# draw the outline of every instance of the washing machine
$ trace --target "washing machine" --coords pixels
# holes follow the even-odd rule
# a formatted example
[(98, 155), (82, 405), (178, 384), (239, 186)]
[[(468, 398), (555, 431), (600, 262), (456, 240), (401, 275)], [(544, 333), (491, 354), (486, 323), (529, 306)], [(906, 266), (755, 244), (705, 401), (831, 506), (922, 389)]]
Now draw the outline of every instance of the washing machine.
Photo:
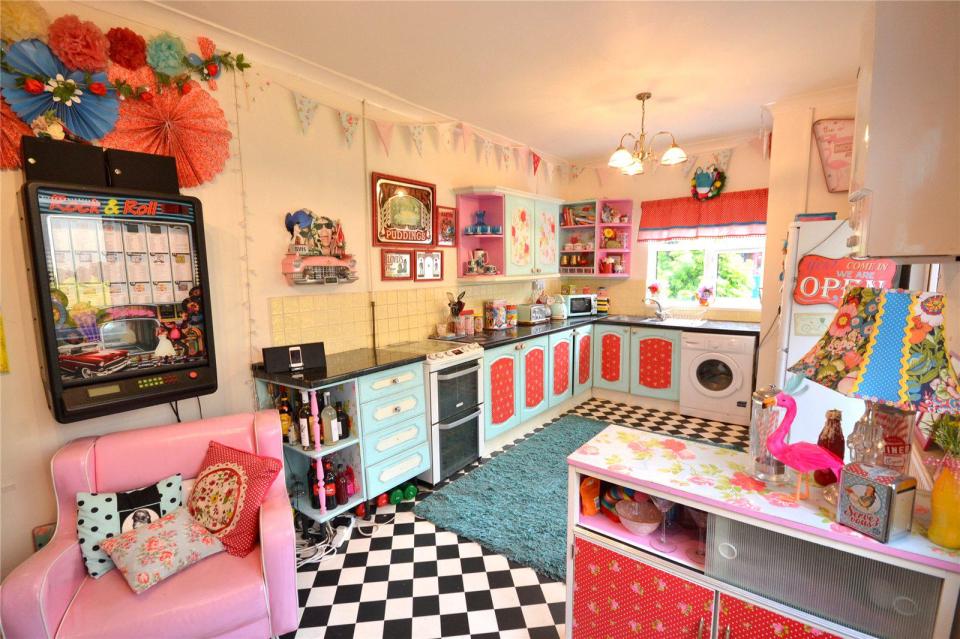
[(681, 339), (681, 369), (680, 410), (681, 414), (730, 423), (748, 425), (750, 420), (750, 404), (753, 382), (756, 340), (755, 336), (684, 332)]

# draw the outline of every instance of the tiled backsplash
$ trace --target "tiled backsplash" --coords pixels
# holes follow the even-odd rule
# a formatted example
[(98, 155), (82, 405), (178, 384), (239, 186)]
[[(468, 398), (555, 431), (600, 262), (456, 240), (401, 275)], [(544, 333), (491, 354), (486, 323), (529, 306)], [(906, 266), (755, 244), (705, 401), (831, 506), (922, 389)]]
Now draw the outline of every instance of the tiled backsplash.
[[(373, 346), (374, 316), (378, 346), (426, 339), (435, 333), (437, 323), (445, 321), (449, 314), (447, 292), (454, 289), (435, 287), (421, 287), (398, 290), (270, 298), (272, 345), (279, 345), (318, 341), (325, 341), (326, 352), (331, 353)], [(503, 298), (510, 302), (522, 302), (528, 298), (532, 286), (528, 281), (496, 284), (469, 285), (457, 290), (466, 290), (465, 308), (481, 314), (484, 300)], [(560, 284), (557, 280), (546, 280), (547, 292), (558, 292)]]

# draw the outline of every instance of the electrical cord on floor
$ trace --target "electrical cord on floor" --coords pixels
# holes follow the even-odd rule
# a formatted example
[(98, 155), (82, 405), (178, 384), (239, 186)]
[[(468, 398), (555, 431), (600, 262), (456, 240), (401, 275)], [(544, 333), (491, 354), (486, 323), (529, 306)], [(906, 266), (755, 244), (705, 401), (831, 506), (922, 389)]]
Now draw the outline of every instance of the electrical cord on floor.
[(320, 563), (329, 559), (337, 554), (337, 549), (330, 542), (324, 542), (313, 544), (306, 540), (298, 539), (296, 545), (297, 568), (313, 563)]
[[(395, 514), (386, 521), (382, 522), (375, 521), (367, 526), (361, 524), (357, 524), (357, 530), (359, 534), (365, 537), (372, 537), (379, 531), (380, 527), (394, 523), (396, 516)], [(370, 533), (364, 532), (365, 528), (370, 530)]]

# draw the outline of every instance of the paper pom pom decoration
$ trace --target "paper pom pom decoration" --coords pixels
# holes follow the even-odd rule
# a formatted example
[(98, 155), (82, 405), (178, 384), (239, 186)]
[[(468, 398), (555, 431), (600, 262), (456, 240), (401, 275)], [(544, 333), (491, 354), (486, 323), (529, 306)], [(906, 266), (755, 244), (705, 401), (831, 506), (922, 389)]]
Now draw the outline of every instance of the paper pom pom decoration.
[(106, 35), (109, 45), (109, 57), (111, 61), (128, 69), (134, 70), (146, 65), (146, 44), (144, 38), (130, 29), (126, 28), (111, 28)]
[(8, 43), (12, 43), (20, 40), (31, 39), (46, 40), (50, 21), (47, 13), (37, 2), (30, 0), (25, 1), (4, 1), (0, 6), (0, 37)]
[(107, 55), (109, 44), (105, 36), (93, 22), (87, 21), (81, 21), (76, 15), (65, 15), (55, 20), (49, 27), (49, 37), (48, 44), (56, 56), (70, 69), (92, 72), (104, 70), (107, 65)]
[(0, 131), (2, 135), (0, 139), (0, 168), (7, 169), (18, 168), (20, 164), (20, 140), (24, 135), (32, 136), (31, 128), (18, 118), (5, 100), (0, 100)]
[[(24, 83), (24, 87), (17, 87), (18, 74), (5, 72), (0, 80), (2, 95), (23, 122), (32, 122), (38, 117), (50, 110), (76, 135), (86, 140), (97, 140), (114, 128), (119, 110), (117, 96), (106, 88), (107, 73), (99, 72), (88, 75), (81, 71), (70, 72), (45, 44), (35, 39), (19, 41), (11, 46), (5, 57), (5, 63), (22, 73), (49, 79), (38, 92), (32, 83)], [(104, 85), (102, 95), (93, 84)]]
[[(182, 93), (175, 90), (165, 90), (154, 95), (152, 100), (125, 100), (120, 107), (121, 115), (115, 130), (101, 140), (104, 147), (172, 156), (176, 159), (179, 182), (182, 187), (193, 187), (210, 180), (222, 171), (229, 154), (229, 142), (232, 137), (222, 110), (215, 100), (194, 81), (189, 81), (190, 90)], [(131, 85), (137, 81), (137, 77), (130, 77)]]
[(186, 49), (181, 39), (169, 33), (165, 32), (149, 40), (147, 44), (146, 58), (149, 65), (158, 73), (168, 76), (175, 76), (183, 71), (183, 59), (186, 55)]

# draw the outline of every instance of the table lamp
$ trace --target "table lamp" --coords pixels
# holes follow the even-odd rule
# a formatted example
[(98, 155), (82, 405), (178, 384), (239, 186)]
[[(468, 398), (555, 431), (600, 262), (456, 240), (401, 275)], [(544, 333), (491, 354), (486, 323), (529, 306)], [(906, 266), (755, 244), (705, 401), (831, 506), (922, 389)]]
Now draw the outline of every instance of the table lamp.
[(866, 400), (866, 410), (848, 439), (853, 461), (883, 465), (884, 423), (906, 426), (904, 444), (906, 448), (917, 410), (932, 413), (960, 413), (960, 385), (951, 364), (944, 336), (944, 296), (940, 293), (858, 287), (851, 287), (846, 290), (841, 304), (827, 331), (810, 351), (787, 370), (845, 395)]

